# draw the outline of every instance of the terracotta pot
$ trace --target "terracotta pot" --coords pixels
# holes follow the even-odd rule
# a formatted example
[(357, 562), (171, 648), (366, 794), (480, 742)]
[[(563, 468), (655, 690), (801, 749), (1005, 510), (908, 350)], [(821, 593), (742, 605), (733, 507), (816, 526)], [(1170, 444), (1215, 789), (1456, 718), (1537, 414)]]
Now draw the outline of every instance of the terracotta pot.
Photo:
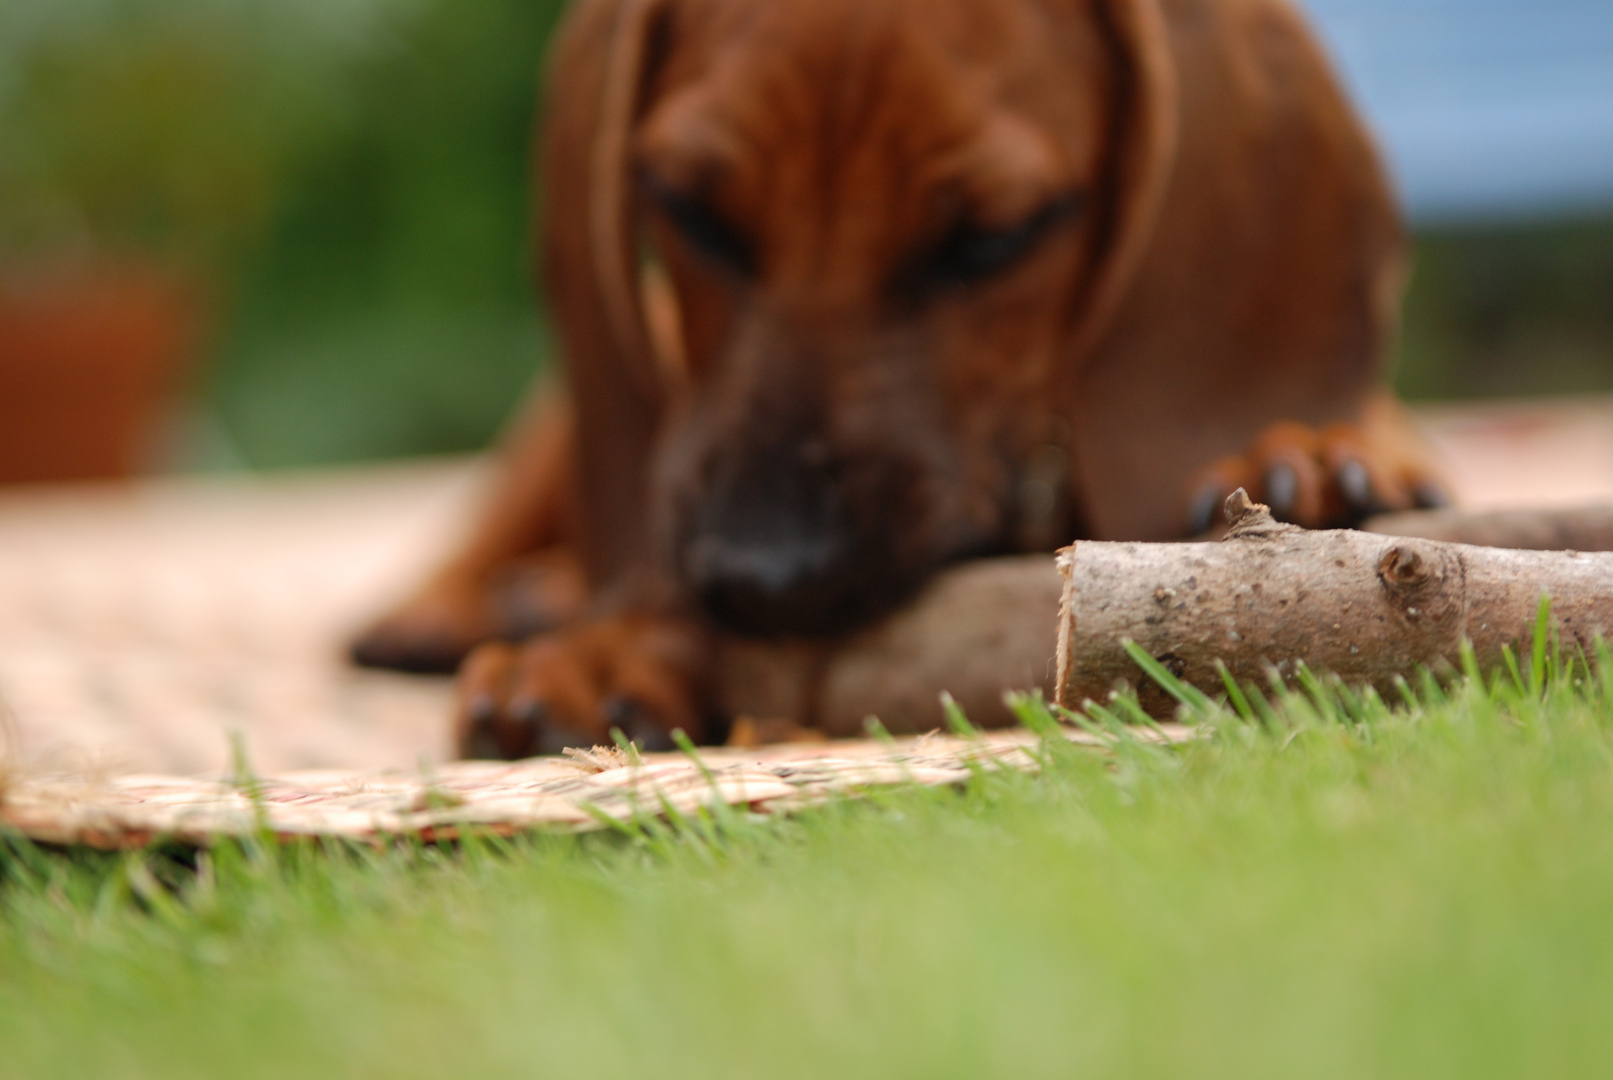
[(0, 274), (0, 482), (116, 478), (138, 472), (149, 460), (164, 407), (190, 366), (199, 326), (198, 293), (170, 271), (154, 266), (123, 263), (117, 265), (13, 267)]

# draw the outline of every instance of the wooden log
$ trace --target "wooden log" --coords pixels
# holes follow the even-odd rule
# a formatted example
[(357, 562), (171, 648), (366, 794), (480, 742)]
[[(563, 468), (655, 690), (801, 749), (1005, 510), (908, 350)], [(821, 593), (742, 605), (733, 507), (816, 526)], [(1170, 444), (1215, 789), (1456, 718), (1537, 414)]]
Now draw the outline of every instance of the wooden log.
[[(1228, 500), (1229, 533), (1221, 543), (1143, 544), (1080, 542), (1062, 551), (1057, 561), (1063, 578), (1055, 698), (1070, 707), (1102, 698), (1119, 680), (1137, 681), (1138, 670), (1121, 643), (1132, 639), (1174, 673), (1204, 690), (1219, 688), (1218, 660), (1241, 681), (1264, 682), (1270, 669), (1291, 677), (1300, 664), (1388, 692), (1395, 676), (1458, 660), (1461, 642), (1470, 640), (1482, 666), (1498, 664), (1503, 646), (1526, 647), (1543, 594), (1552, 598), (1551, 625), (1565, 647), (1591, 649), (1595, 638), (1613, 633), (1613, 554), (1511, 550), (1344, 530), (1311, 532), (1277, 522), (1240, 490)], [(1141, 696), (1153, 715), (1168, 716), (1175, 704), (1150, 685)]]
[(1483, 546), (1537, 550), (1613, 551), (1613, 506), (1592, 506), (1560, 509), (1513, 510), (1473, 513), (1453, 509), (1396, 513), (1370, 518), (1362, 527), (1365, 531)]
[[(981, 728), (1010, 725), (1015, 719), (1001, 701), (1004, 690), (1038, 688), (1066, 703), (1101, 697), (1121, 678), (1138, 685), (1138, 671), (1119, 645), (1132, 638), (1199, 686), (1219, 687), (1212, 662), (1222, 658), (1240, 678), (1264, 681), (1267, 664), (1288, 675), (1298, 661), (1378, 686), (1425, 663), (1454, 658), (1462, 634), (1473, 636), (1486, 663), (1496, 659), (1500, 643), (1526, 637), (1542, 590), (1552, 592), (1558, 622), (1571, 624), (1565, 640), (1586, 644), (1601, 627), (1613, 625), (1613, 558), (1467, 549), (1422, 541), (1399, 543), (1369, 532), (1309, 532), (1275, 524), (1250, 506), (1247, 519), (1222, 542), (1167, 544), (1080, 542), (1059, 558), (1040, 555), (973, 561), (942, 573), (911, 603), (876, 627), (837, 642), (762, 642), (734, 638), (721, 643), (719, 699), (729, 714), (815, 727), (837, 737), (858, 735), (871, 714), (896, 734), (932, 730), (945, 724), (937, 695), (948, 690)], [(1410, 536), (1480, 536), (1522, 547), (1575, 538), (1587, 550), (1590, 524), (1613, 520), (1613, 509), (1483, 515), (1431, 511), (1376, 518), (1368, 528)], [(1167, 716), (1173, 704), (1149, 684), (1140, 686), (1146, 705)], [(1062, 620), (1060, 562), (1070, 575)], [(1055, 654), (1063, 663), (1063, 676), (1055, 677)]]
[(1016, 721), (1002, 701), (1005, 689), (1053, 688), (1055, 626), (1058, 619), (1061, 585), (1052, 555), (1034, 555), (971, 561), (941, 574), (912, 602), (875, 627), (834, 643), (770, 642), (733, 638), (720, 643), (720, 702), (729, 715), (763, 719), (790, 718), (839, 738), (865, 734), (864, 720), (872, 715), (894, 734), (925, 732), (945, 726), (938, 694), (951, 692), (974, 725), (990, 728), (1008, 726)]

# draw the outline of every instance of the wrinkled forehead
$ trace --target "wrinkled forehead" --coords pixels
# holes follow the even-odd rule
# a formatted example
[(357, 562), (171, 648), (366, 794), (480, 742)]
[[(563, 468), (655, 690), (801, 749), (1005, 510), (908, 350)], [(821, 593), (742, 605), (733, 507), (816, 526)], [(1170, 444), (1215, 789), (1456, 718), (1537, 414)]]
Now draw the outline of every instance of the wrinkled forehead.
[(1011, 220), (1062, 188), (1079, 185), (1096, 170), (1114, 74), (1102, 31), (1085, 3), (1042, 0), (686, 0), (672, 8), (637, 145), (640, 161), (668, 183), (724, 201), (747, 197), (791, 204), (837, 199), (843, 213), (857, 202), (951, 196), (974, 205), (979, 216)]

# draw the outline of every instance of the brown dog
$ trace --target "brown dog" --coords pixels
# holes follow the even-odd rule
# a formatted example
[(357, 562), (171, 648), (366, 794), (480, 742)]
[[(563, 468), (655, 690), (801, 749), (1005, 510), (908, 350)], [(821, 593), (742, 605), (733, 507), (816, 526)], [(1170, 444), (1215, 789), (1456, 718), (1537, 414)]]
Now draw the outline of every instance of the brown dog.
[(545, 273), (566, 356), (570, 401), (548, 400), (516, 431), (490, 512), (467, 547), (417, 598), (369, 632), (354, 650), (365, 661), (415, 667), (449, 663), (478, 642), (564, 624), (521, 645), (486, 644), (464, 665), (460, 747), (468, 754), (511, 756), (604, 740), (611, 723), (654, 746), (674, 727), (709, 738), (710, 628), (752, 635), (833, 635), (878, 618), (948, 562), (985, 554), (1050, 548), (1075, 537), (1163, 539), (1201, 532), (1224, 493), (1241, 483), (1293, 521), (1316, 526), (1439, 498), (1392, 402), (1376, 389), (1402, 282), (1401, 229), (1375, 153), (1299, 17), (1285, 0), (580, 0), (553, 56), (544, 162)]

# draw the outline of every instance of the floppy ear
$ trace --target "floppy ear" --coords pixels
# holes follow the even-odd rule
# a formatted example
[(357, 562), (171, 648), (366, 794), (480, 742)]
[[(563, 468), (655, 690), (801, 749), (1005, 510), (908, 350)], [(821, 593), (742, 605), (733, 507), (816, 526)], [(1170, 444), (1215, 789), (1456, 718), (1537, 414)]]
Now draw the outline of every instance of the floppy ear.
[(1189, 477), (1217, 457), (1242, 451), (1267, 425), (1286, 419), (1314, 425), (1356, 419), (1377, 379), (1395, 324), (1402, 263), (1399, 217), (1375, 151), (1294, 6), (1283, 0), (1098, 0), (1110, 19), (1132, 89), (1121, 100), (1118, 195), (1112, 244), (1098, 273), (1092, 332), (1082, 325), (1066, 400), (1073, 424), (1078, 488), (1091, 536), (1162, 540), (1184, 535)]
[(1118, 48), (1123, 87), (1118, 104), (1117, 141), (1107, 182), (1109, 190), (1099, 260), (1085, 288), (1082, 308), (1071, 341), (1074, 356), (1087, 356), (1108, 328), (1151, 243), (1176, 158), (1178, 127), (1178, 92), (1175, 63), (1169, 47), (1168, 28), (1155, 0), (1102, 0), (1101, 13)]
[(581, 549), (591, 583), (597, 588), (646, 563), (648, 463), (664, 404), (664, 391), (645, 324), (639, 285), (634, 197), (629, 169), (631, 134), (640, 109), (656, 25), (668, 0), (583, 0), (570, 15), (551, 56), (547, 93), (547, 128), (543, 142), (543, 263), (548, 296), (562, 347), (577, 424)]

